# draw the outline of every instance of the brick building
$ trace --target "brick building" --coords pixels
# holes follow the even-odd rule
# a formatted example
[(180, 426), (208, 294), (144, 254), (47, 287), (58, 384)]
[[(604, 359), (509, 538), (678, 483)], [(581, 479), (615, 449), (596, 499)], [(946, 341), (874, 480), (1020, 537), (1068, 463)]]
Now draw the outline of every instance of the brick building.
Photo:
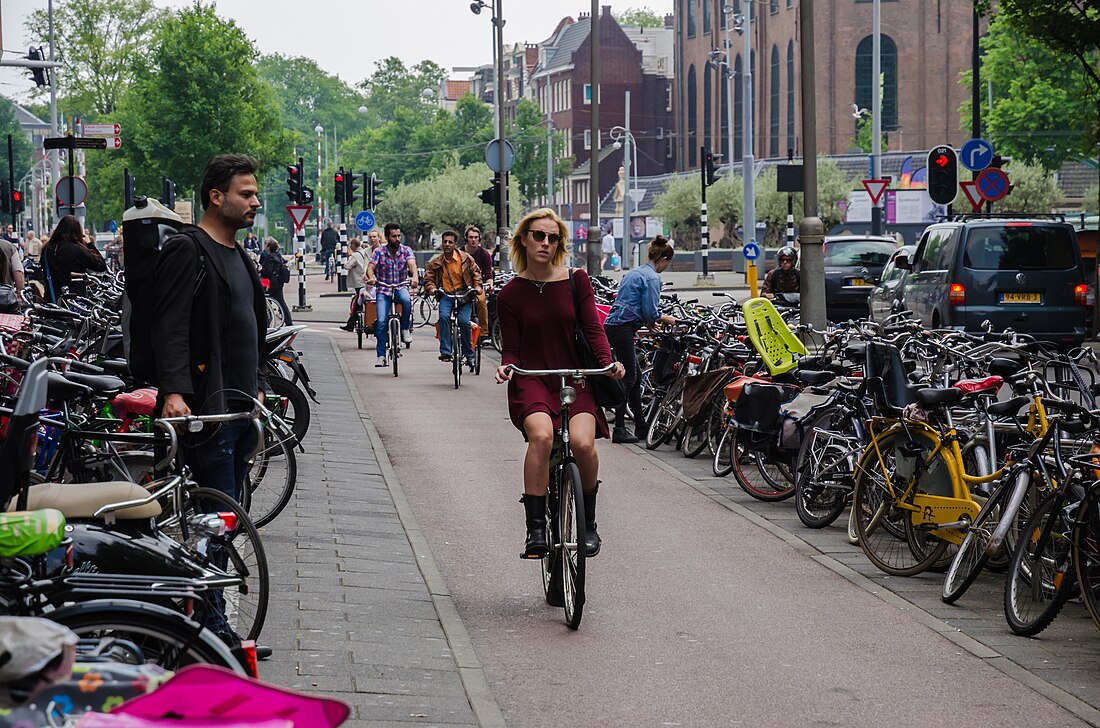
[[(724, 154), (730, 132), (726, 122), (729, 99), (722, 68), (707, 63), (713, 49), (723, 50), (729, 17), (729, 67), (733, 72), (733, 124), (734, 160), (742, 159), (741, 117), (742, 105), (743, 40), (733, 19), (744, 11), (751, 12), (752, 56), (753, 150), (758, 159), (785, 157), (790, 147), (800, 156), (802, 135), (799, 60), (802, 27), (796, 0), (675, 0), (676, 51), (675, 55), (677, 144), (676, 169), (683, 170), (698, 167), (700, 145)], [(892, 149), (923, 150), (944, 142), (960, 145), (969, 135), (969, 126), (962, 123), (959, 108), (970, 92), (959, 80), (959, 74), (970, 69), (973, 3), (969, 0), (939, 0), (932, 2), (881, 0), (882, 125)], [(817, 146), (820, 154), (844, 154), (854, 147), (856, 128), (855, 110), (872, 108), (872, 3), (868, 0), (825, 0), (814, 5), (817, 126)], [(730, 16), (722, 10), (727, 1), (732, 7)]]

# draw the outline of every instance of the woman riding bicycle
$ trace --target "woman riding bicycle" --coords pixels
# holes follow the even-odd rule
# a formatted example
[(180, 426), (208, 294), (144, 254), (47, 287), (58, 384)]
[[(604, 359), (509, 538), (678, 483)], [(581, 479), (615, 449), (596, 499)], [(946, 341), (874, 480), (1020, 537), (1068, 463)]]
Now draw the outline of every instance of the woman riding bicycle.
[[(540, 558), (549, 552), (545, 534), (549, 464), (556, 430), (560, 425), (559, 381), (553, 377), (513, 377), (509, 364), (529, 369), (582, 368), (573, 334), (578, 321), (601, 367), (613, 363), (610, 347), (597, 315), (592, 285), (586, 272), (579, 269), (574, 272), (562, 265), (566, 254), (567, 225), (547, 207), (528, 214), (520, 222), (510, 244), (509, 254), (517, 275), (502, 288), (497, 300), (503, 347), (501, 362), (496, 374), (497, 383), (509, 382), (509, 415), (514, 425), (523, 433), (528, 446), (524, 462), (524, 503), (526, 514), (526, 541), (522, 558)], [(590, 387), (579, 385), (569, 421), (572, 451), (581, 474), (587, 535), (585, 542), (586, 555), (593, 556), (599, 552), (601, 541), (596, 529), (595, 512), (599, 462), (594, 439), (609, 436), (607, 423)], [(626, 371), (617, 361), (610, 377), (621, 380)], [(570, 278), (572, 274), (579, 298), (579, 310), (575, 305)]]

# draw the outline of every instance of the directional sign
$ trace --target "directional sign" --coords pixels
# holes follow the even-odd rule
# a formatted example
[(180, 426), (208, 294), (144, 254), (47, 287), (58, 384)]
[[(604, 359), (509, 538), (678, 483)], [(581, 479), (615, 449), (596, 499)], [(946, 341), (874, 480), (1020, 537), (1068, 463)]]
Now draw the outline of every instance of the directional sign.
[(988, 201), (998, 201), (1008, 194), (1010, 187), (1008, 175), (1001, 168), (987, 168), (980, 173), (976, 180), (978, 190), (982, 198)]
[(358, 213), (355, 218), (355, 226), (361, 231), (365, 232), (369, 231), (375, 227), (376, 221), (374, 214), (369, 211), (365, 210)]
[(300, 230), (314, 208), (310, 205), (287, 205), (286, 208), (291, 218), (295, 231)]
[[(84, 203), (88, 194), (88, 186), (84, 179), (80, 177), (71, 177), (68, 176), (60, 178), (55, 188), (55, 195), (58, 202), (62, 205), (68, 207), (78, 206)], [(75, 203), (70, 197), (70, 190), (71, 188), (75, 197)]]
[(112, 219), (109, 223), (109, 230), (112, 234), (117, 233), (118, 225), (116, 221)]
[(81, 127), (82, 134), (86, 136), (101, 136), (106, 137), (119, 136), (121, 133), (121, 125), (108, 123), (106, 124), (83, 124)]
[(742, 251), (745, 258), (750, 261), (754, 261), (759, 258), (761, 251), (760, 246), (752, 242), (745, 244)]
[(889, 180), (879, 179), (866, 179), (861, 181), (871, 198), (872, 205), (877, 206), (882, 196), (889, 184)]
[(974, 212), (980, 212), (984, 201), (977, 187), (977, 181), (970, 180), (960, 181), (960, 186), (965, 196), (972, 206)]
[(120, 149), (122, 145), (122, 141), (120, 137), (109, 137), (104, 140), (108, 143), (107, 144), (106, 148), (111, 149)]
[(982, 139), (975, 138), (967, 141), (960, 150), (960, 160), (964, 167), (975, 172), (980, 171), (988, 167), (992, 161), (994, 155), (993, 146), (989, 141)]
[(505, 140), (504, 161), (504, 170), (498, 169), (500, 160), (499, 153), (499, 139), (494, 139), (486, 145), (485, 152), (485, 161), (492, 171), (496, 173), (510, 171), (515, 161), (515, 151), (513, 146), (509, 140)]

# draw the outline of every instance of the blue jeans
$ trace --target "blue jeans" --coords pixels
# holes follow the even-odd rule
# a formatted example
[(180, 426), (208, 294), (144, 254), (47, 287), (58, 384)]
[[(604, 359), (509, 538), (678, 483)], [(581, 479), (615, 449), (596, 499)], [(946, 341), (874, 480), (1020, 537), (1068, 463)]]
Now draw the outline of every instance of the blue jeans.
[(376, 315), (375, 332), (377, 343), (376, 353), (378, 357), (386, 356), (388, 336), (387, 321), (389, 314), (391, 302), (391, 295), (402, 306), (401, 327), (402, 331), (411, 331), (412, 323), (412, 304), (410, 292), (406, 286), (387, 293), (380, 290), (376, 292)]
[[(447, 297), (440, 299), (439, 308), (440, 348), (441, 355), (451, 356), (455, 347), (451, 339), (451, 333), (450, 316), (455, 303), (454, 299)], [(472, 303), (468, 302), (459, 306), (458, 315), (462, 340), (462, 351), (465, 358), (472, 359), (474, 354), (471, 344), (472, 333), (471, 326)]]

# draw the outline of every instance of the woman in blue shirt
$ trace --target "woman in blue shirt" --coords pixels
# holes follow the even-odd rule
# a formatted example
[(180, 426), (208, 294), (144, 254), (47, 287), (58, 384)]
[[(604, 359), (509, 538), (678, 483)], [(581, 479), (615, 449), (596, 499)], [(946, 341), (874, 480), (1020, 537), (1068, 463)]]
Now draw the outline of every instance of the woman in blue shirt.
[[(618, 408), (611, 440), (616, 443), (633, 443), (645, 436), (646, 424), (643, 419), (639, 370), (634, 341), (636, 331), (643, 326), (652, 326), (657, 323), (673, 325), (677, 322), (672, 316), (659, 314), (658, 308), (662, 286), (660, 275), (671, 263), (674, 253), (672, 245), (665, 237), (658, 235), (651, 240), (648, 246), (648, 262), (627, 274), (620, 283), (615, 301), (605, 322), (605, 330), (615, 358), (625, 366), (626, 372), (623, 383), (627, 393), (627, 403)], [(632, 434), (625, 426), (625, 418), (628, 405), (635, 423), (635, 430)]]

